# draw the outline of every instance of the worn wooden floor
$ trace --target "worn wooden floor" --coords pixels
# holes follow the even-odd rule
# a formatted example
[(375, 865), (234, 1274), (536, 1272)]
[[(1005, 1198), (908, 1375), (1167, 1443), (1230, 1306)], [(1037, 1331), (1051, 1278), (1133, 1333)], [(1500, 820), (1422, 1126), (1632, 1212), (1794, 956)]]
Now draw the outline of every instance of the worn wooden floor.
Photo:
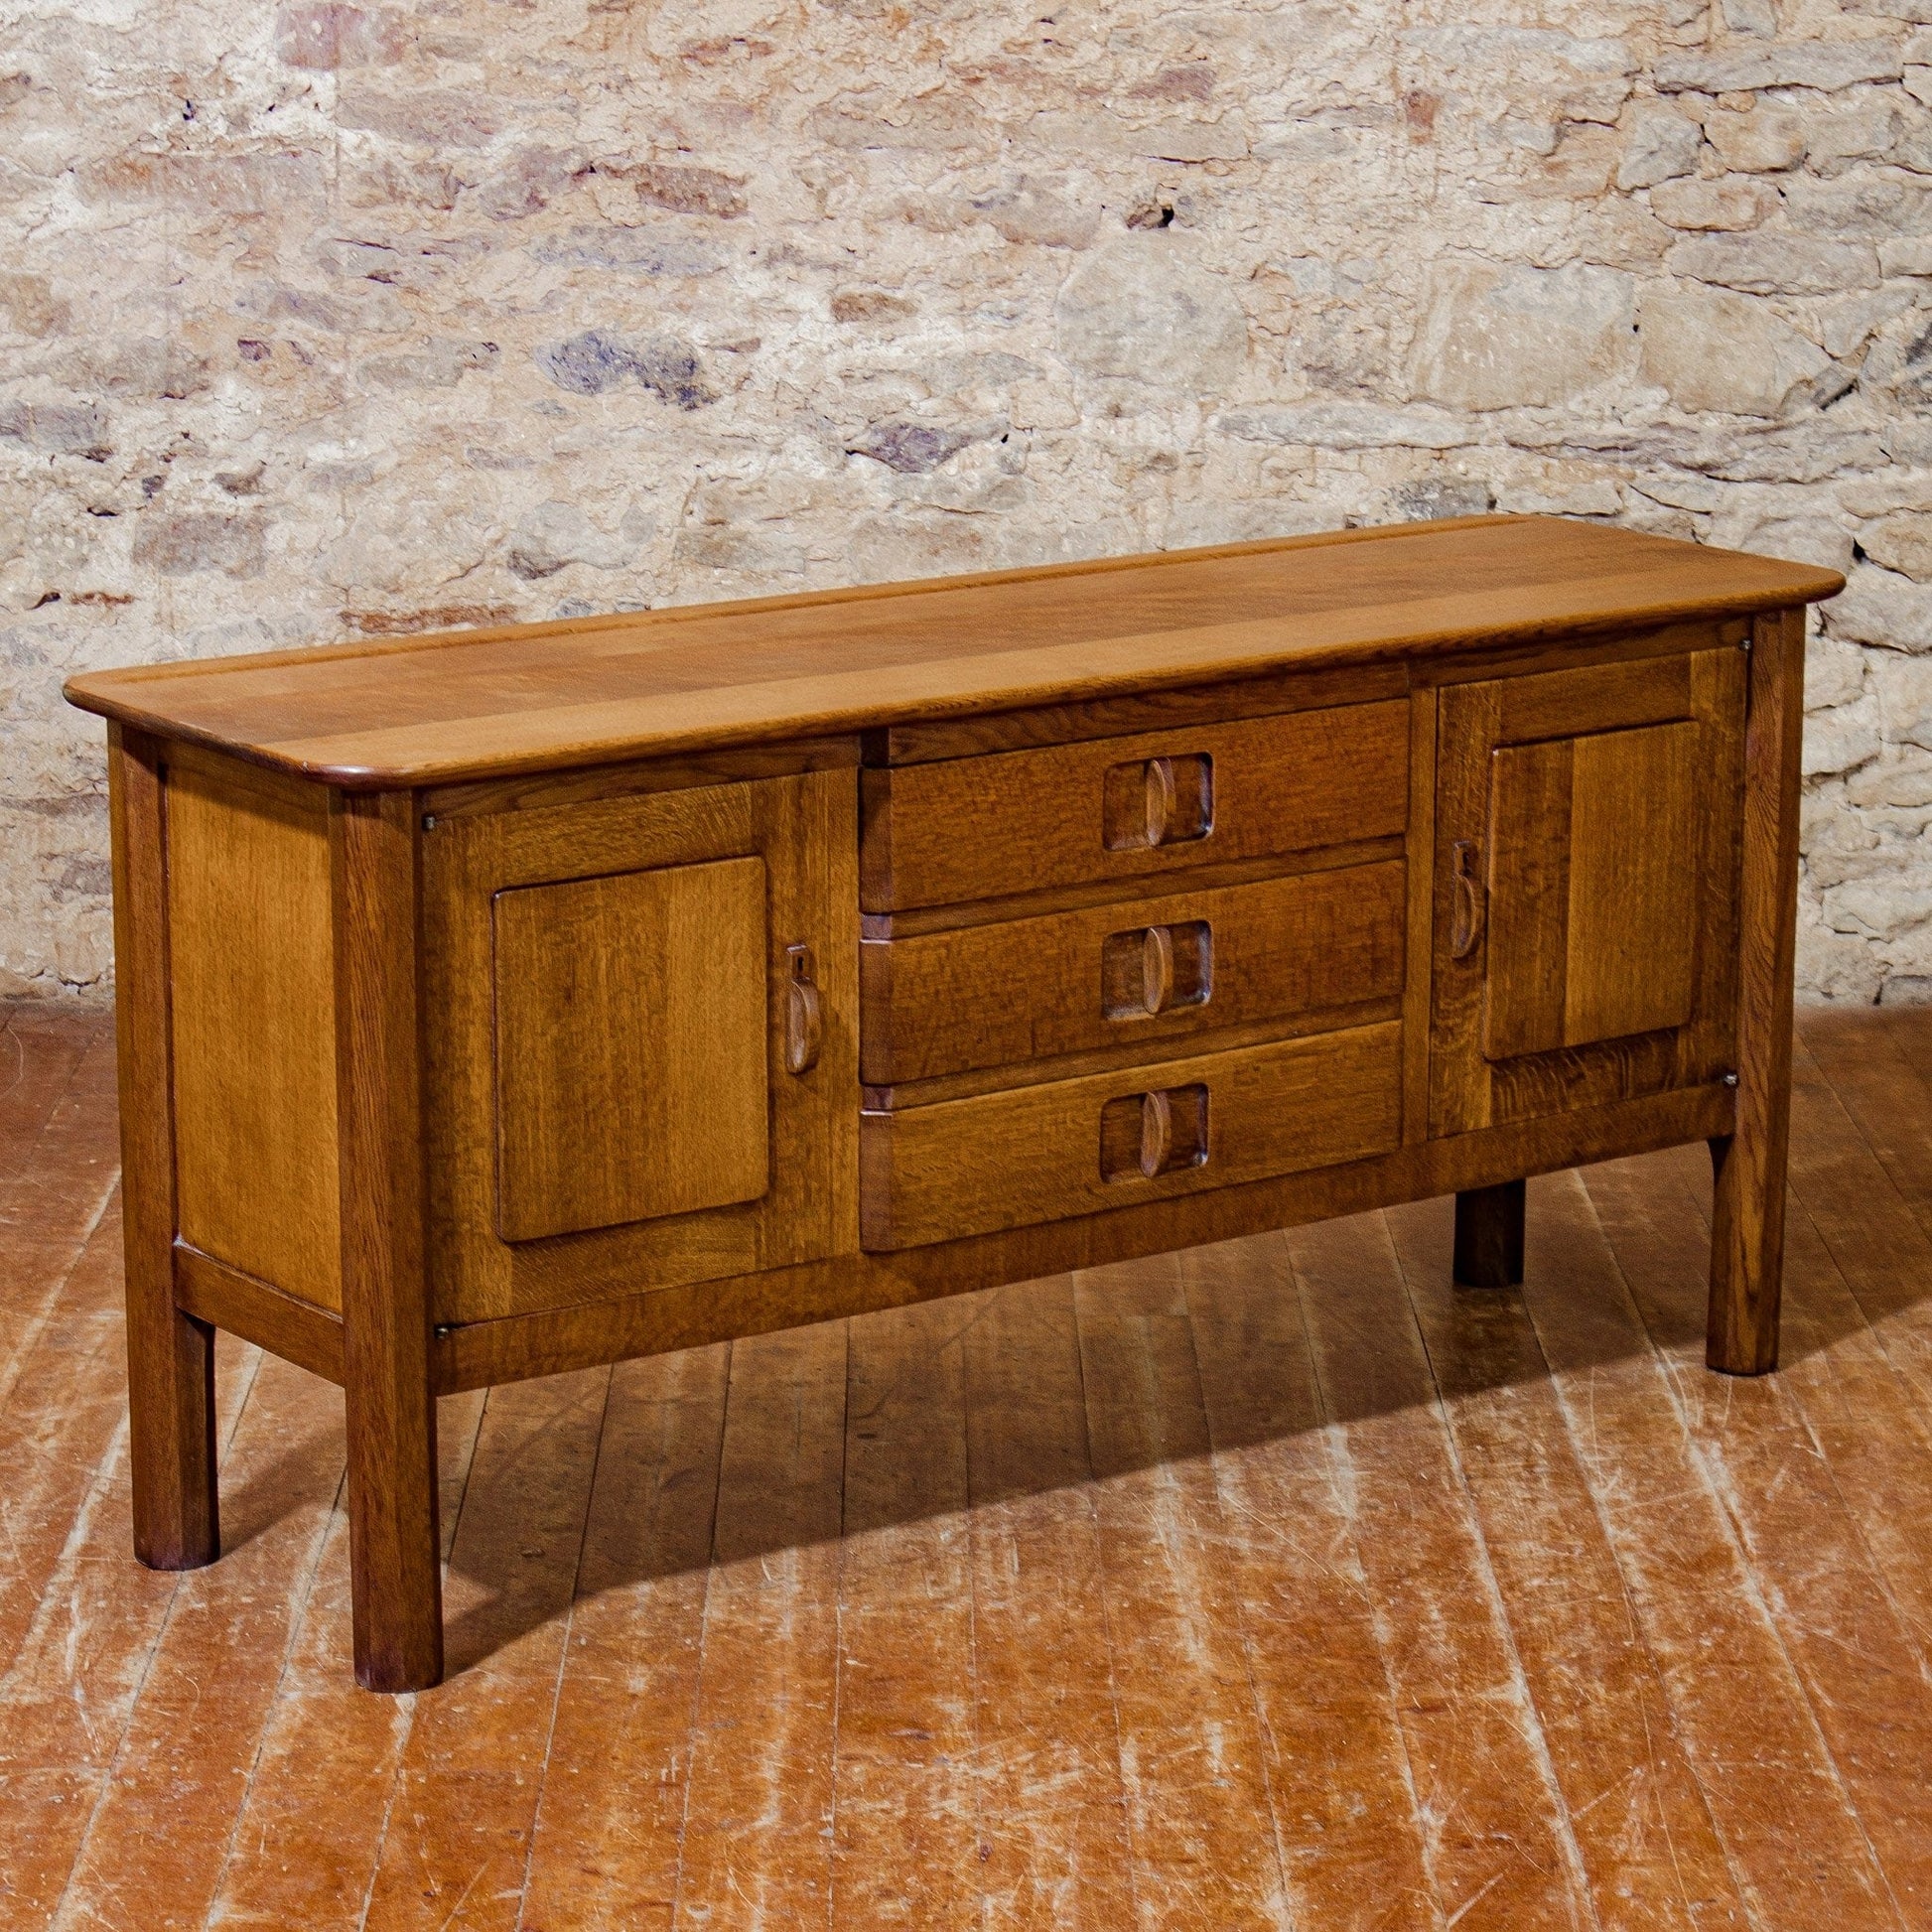
[(1801, 1030), (1785, 1370), (1757, 1384), (1713, 1379), (1698, 1366), (1708, 1181), (1700, 1149), (1533, 1182), (1527, 1291), (1457, 1296), (1447, 1285), (1447, 1202), (444, 1404), (452, 1682), (418, 1699), (381, 1700), (350, 1685), (340, 1395), (302, 1372), (235, 1346), (221, 1360), (225, 1559), (182, 1579), (142, 1572), (129, 1556), (110, 1037), (97, 1021), (27, 1006), (0, 1035), (0, 1927), (840, 1927), (1770, 1928), (1838, 1932), (1932, 1923), (1932, 1012), (1806, 1018)]

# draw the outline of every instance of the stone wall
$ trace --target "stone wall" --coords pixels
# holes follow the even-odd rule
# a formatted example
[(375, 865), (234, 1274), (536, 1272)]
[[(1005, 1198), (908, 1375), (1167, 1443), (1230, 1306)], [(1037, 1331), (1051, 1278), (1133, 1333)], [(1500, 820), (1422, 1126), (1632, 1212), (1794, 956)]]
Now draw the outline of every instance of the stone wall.
[(1194, 5), (858, 0), (432, 0), (417, 8), (312, 0), (44, 0), (12, 15), (0, 57), (0, 987), (100, 984), (111, 968), (99, 729), (59, 704), (60, 677), (80, 668), (1499, 508), (1596, 518), (1834, 563), (1854, 579), (1814, 644), (1802, 977), (1811, 992), (1859, 1000), (1932, 993), (1932, 0), (1551, 0), (1539, 16), (1496, 0)]

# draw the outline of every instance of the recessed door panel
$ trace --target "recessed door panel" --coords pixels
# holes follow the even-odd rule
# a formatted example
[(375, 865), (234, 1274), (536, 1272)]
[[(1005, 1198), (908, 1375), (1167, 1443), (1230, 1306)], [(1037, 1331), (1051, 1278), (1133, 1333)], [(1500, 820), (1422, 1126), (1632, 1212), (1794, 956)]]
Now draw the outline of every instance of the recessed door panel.
[(1566, 955), (1565, 1045), (1574, 1045), (1687, 1025), (1694, 1011), (1700, 846), (1695, 818), (1697, 724), (1683, 723), (1585, 737), (1575, 743), (1571, 802), (1569, 939)]
[(500, 1232), (510, 1242), (576, 1232), (759, 1199), (768, 1184), (765, 867), (759, 857), (504, 891), (493, 897)]
[(1483, 1051), (1493, 1061), (1682, 1026), (1691, 1019), (1694, 989), (1698, 845), (1694, 810), (1697, 725), (1684, 722), (1497, 749), (1492, 753), (1486, 887), (1489, 929)]

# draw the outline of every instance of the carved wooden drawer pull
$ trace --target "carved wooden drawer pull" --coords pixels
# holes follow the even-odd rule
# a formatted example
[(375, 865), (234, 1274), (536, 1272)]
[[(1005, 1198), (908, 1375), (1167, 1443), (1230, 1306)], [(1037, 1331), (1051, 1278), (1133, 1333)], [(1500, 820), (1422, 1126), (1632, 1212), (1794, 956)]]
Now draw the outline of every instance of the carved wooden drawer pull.
[(1146, 1179), (1204, 1165), (1207, 1159), (1208, 1090), (1204, 1084), (1195, 1084), (1117, 1097), (1106, 1102), (1101, 1113), (1101, 1167), (1103, 1177), (1112, 1182)]
[(1174, 948), (1171, 929), (1157, 924), (1146, 929), (1143, 944), (1143, 1007), (1150, 1016), (1159, 1014), (1171, 1003), (1174, 988)]
[(1451, 887), (1453, 897), (1450, 938), (1450, 956), (1461, 960), (1472, 952), (1481, 933), (1483, 906), (1482, 889), (1474, 873), (1477, 847), (1473, 840), (1457, 840), (1451, 848)]
[(1166, 842), (1176, 802), (1173, 763), (1170, 758), (1158, 758), (1148, 761), (1145, 770), (1145, 810), (1146, 844), (1154, 848)]
[(1167, 1093), (1156, 1090), (1143, 1095), (1141, 1143), (1139, 1165), (1142, 1175), (1150, 1179), (1162, 1173), (1167, 1164), (1173, 1145), (1173, 1109)]
[(823, 999), (814, 979), (814, 964), (810, 946), (796, 942), (785, 949), (790, 971), (786, 989), (784, 1059), (787, 1072), (796, 1075), (810, 1070), (818, 1061), (822, 1042), (823, 1021)]
[(1125, 762), (1110, 767), (1104, 775), (1102, 804), (1103, 842), (1108, 851), (1146, 850), (1203, 839), (1212, 831), (1212, 759), (1205, 754), (1180, 754)]
[(1102, 1010), (1107, 1020), (1133, 1022), (1178, 1009), (1206, 1004), (1210, 996), (1212, 939), (1207, 920), (1191, 920), (1127, 930), (1108, 935), (1101, 950)]

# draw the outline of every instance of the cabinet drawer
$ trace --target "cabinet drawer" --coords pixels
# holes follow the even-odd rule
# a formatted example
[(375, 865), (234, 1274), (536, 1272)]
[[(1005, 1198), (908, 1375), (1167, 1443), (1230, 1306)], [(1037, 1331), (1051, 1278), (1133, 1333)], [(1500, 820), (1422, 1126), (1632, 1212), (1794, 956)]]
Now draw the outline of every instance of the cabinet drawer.
[(1091, 882), (1136, 878), (1202, 864), (1251, 859), (1400, 833), (1407, 824), (1408, 705), (1391, 701), (865, 772), (863, 793), (862, 903), (868, 912), (977, 900)]
[(1294, 1017), (1397, 996), (1401, 982), (1405, 866), (1395, 861), (1120, 901), (1065, 912), (863, 943), (861, 1079), (880, 1086), (1071, 1053), (1141, 1045), (1173, 1055), (1189, 1036), (1223, 1027)]
[(863, 1247), (886, 1251), (1097, 1212), (1117, 1206), (1342, 1163), (1394, 1149), (1401, 1127), (1401, 1025), (1392, 1022), (1311, 1037), (1156, 1063), (1146, 1067), (862, 1117), (861, 1225)]

